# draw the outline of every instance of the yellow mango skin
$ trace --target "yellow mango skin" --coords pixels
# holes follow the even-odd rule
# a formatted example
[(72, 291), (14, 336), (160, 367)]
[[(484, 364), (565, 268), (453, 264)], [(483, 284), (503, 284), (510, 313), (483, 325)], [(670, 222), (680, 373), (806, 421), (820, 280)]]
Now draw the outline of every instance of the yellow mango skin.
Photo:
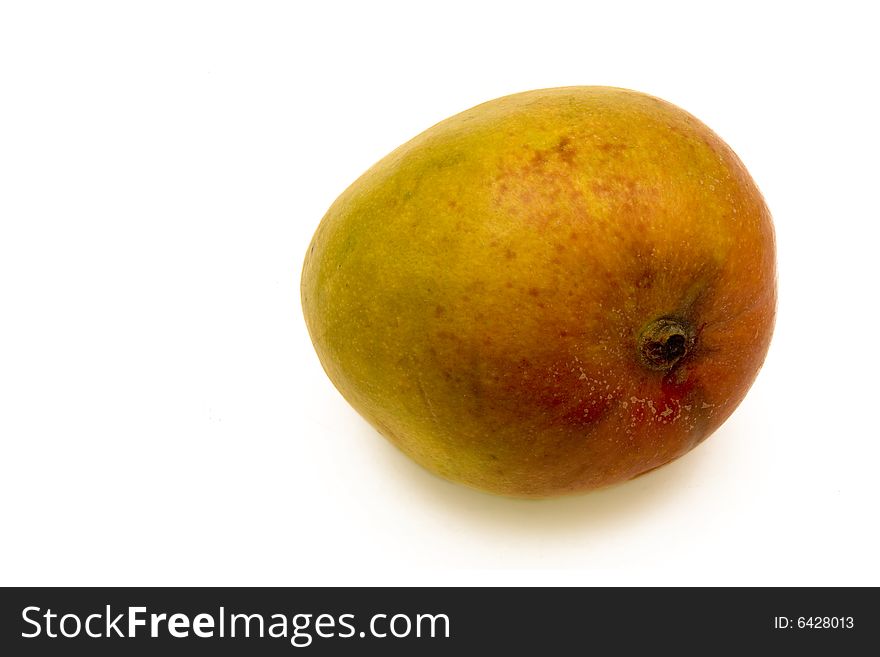
[[(306, 255), (302, 278), (302, 305), (310, 335), (326, 373), (351, 405), (381, 433), (420, 464), (443, 477), (490, 492), (521, 497), (546, 497), (587, 490), (627, 480), (683, 455), (712, 433), (741, 402), (764, 360), (773, 330), (776, 301), (775, 244), (771, 217), (759, 191), (735, 153), (700, 121), (672, 104), (641, 93), (609, 87), (570, 87), (527, 92), (489, 101), (433, 126), (374, 165), (335, 201), (320, 224)], [(638, 349), (644, 326), (660, 317), (676, 317), (692, 328), (694, 339), (686, 355), (668, 371), (648, 368)]]

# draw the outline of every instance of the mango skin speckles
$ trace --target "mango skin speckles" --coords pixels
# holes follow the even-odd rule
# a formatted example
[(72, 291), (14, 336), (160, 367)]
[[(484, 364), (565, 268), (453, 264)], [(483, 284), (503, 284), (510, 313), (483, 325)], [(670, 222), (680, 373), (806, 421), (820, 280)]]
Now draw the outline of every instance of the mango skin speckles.
[[(763, 363), (773, 330), (776, 301), (775, 245), (771, 216), (753, 180), (732, 150), (696, 118), (666, 102), (637, 92), (607, 87), (569, 87), (516, 94), (485, 103), (435, 125), (374, 165), (336, 200), (321, 222), (306, 255), (301, 286), (303, 311), (312, 340), (327, 375), (352, 406), (387, 438), (423, 466), (444, 477), (488, 492), (521, 497), (545, 497), (589, 490), (629, 479), (683, 455), (712, 433), (740, 403)], [(651, 321), (670, 317), (688, 327), (688, 352), (668, 370), (647, 367), (639, 354), (639, 337)]]

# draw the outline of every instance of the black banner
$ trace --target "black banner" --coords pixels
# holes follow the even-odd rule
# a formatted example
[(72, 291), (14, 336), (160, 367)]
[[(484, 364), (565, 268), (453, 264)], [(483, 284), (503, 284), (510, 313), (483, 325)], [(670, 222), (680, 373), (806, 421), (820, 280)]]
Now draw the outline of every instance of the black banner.
[(629, 654), (635, 649), (690, 654), (709, 654), (739, 650), (798, 650), (804, 653), (847, 655), (876, 651), (879, 608), (875, 589), (513, 588), (45, 588), (2, 589), (0, 655), (87, 654), (91, 655), (296, 654), (334, 655), (345, 654), (431, 655), (474, 654), (479, 650), (517, 654), (557, 654), (564, 650), (586, 655), (599, 649)]

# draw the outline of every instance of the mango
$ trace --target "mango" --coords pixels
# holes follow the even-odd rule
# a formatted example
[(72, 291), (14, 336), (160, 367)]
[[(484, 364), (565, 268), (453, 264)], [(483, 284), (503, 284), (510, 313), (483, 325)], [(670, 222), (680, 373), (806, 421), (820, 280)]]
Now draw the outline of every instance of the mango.
[(323, 218), (307, 251), (301, 279), (301, 301), (309, 333), (326, 374), (345, 398), (379, 432), (418, 463), (438, 475), (484, 491), (516, 497), (547, 497), (586, 491), (631, 479), (684, 455), (717, 429), (742, 401), (765, 359), (773, 329), (776, 304), (775, 239), (771, 216), (759, 190), (735, 153), (705, 125), (675, 105), (642, 93), (610, 87), (568, 87), (520, 93), (484, 103), (435, 125), (383, 158), (342, 193)]

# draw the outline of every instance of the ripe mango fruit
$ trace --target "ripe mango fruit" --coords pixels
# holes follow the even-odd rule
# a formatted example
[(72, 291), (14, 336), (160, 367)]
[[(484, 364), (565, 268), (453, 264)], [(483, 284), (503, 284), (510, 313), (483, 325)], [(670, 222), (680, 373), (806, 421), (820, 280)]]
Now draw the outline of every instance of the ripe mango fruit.
[(775, 240), (771, 217), (760, 192), (736, 154), (704, 124), (673, 104), (639, 92), (607, 87), (569, 87), (521, 93), (487, 102), (439, 123), (387, 155), (344, 191), (324, 216), (307, 251), (301, 281), (302, 306), (310, 335), (325, 372), (349, 403), (383, 435), (420, 464), (439, 475), (485, 491), (520, 497), (546, 497), (588, 490), (627, 480), (682, 456), (711, 434), (739, 405), (763, 363), (773, 331), (776, 302)]

